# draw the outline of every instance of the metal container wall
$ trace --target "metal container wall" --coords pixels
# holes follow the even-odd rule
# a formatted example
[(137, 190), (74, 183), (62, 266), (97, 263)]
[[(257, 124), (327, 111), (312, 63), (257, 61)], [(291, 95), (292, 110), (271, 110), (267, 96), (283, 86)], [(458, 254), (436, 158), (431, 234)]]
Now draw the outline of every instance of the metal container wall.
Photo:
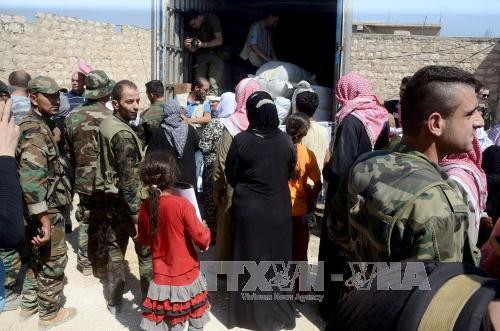
[(183, 13), (191, 9), (195, 9), (201, 12), (211, 11), (215, 10), (217, 1), (203, 0), (155, 0), (153, 4), (153, 14), (157, 20), (152, 19), (152, 43), (154, 43), (152, 50), (152, 79), (158, 79), (162, 81), (166, 89), (166, 96), (172, 96), (173, 92), (173, 85), (178, 83), (189, 82), (191, 79), (191, 72), (190, 72), (192, 57), (184, 48), (183, 41), (185, 37), (184, 32), (184, 24)]

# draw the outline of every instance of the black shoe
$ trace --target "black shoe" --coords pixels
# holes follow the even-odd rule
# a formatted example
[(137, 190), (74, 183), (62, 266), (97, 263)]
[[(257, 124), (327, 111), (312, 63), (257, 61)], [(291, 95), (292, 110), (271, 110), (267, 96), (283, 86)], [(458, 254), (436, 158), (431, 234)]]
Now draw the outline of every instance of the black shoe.
[(115, 305), (113, 305), (107, 304), (107, 308), (109, 312), (113, 315), (117, 315), (121, 313), (121, 308), (122, 310), (121, 304)]

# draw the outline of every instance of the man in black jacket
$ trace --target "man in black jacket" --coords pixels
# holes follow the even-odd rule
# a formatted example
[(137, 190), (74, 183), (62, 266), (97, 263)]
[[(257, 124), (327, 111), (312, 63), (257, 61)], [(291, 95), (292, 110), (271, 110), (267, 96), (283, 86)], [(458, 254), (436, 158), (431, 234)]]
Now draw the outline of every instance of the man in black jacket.
[[(21, 263), (19, 254), (16, 249), (21, 246), (24, 240), (23, 208), (22, 201), (21, 189), (18, 178), (16, 162), (14, 157), (19, 136), (19, 128), (14, 121), (14, 117), (11, 113), (11, 100), (0, 101), (0, 178), (3, 178), (0, 182), (0, 312), (4, 307), (4, 298), (8, 298), (6, 309), (15, 309), (18, 305), (17, 295), (14, 294), (13, 290), (16, 284), (16, 279)], [(8, 271), (14, 271), (8, 274), (6, 285), (7, 295), (5, 295), (4, 290), (5, 272), (4, 265), (7, 266)]]

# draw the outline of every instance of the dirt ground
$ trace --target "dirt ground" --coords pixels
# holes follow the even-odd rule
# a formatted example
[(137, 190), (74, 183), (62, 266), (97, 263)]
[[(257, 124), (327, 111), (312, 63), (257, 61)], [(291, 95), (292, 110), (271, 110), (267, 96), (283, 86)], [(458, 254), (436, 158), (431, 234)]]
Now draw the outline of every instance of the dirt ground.
[[(67, 234), (68, 252), (69, 259), (65, 273), (66, 277), (64, 291), (64, 297), (65, 305), (77, 308), (78, 312), (77, 316), (70, 321), (50, 330), (88, 331), (93, 330), (140, 330), (139, 326), (141, 318), (140, 310), (141, 298), (138, 276), (138, 267), (137, 258), (134, 251), (132, 240), (130, 240), (126, 256), (128, 263), (122, 313), (114, 316), (108, 312), (103, 295), (103, 287), (101, 282), (92, 276), (83, 276), (76, 268), (76, 260), (78, 225), (73, 216), (73, 233)], [(206, 325), (205, 330), (211, 331), (227, 330), (227, 313), (228, 299), (227, 294), (219, 285), (219, 290), (209, 292), (209, 300), (212, 306), (210, 322)], [(305, 331), (322, 330), (326, 324), (321, 320), (317, 311), (317, 302), (307, 301), (296, 306), (300, 314), (296, 321), (296, 330)], [(18, 320), (19, 310), (0, 313), (0, 330), (37, 330), (38, 315), (24, 322)], [(319, 244), (319, 238), (312, 234), (309, 245), (309, 260), (312, 264), (316, 263)], [(215, 249), (211, 247), (207, 252), (200, 254), (200, 260), (210, 261)]]

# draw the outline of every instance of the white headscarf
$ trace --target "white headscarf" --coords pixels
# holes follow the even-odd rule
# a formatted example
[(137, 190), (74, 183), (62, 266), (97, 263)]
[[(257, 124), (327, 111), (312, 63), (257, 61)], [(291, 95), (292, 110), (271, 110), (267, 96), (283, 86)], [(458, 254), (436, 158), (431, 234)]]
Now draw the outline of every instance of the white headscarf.
[(476, 135), (478, 139), (481, 149), (482, 152), (492, 145), (494, 145), (494, 142), (490, 139), (489, 138), (487, 133), (484, 129), (484, 127), (481, 127), (476, 129)]
[(236, 106), (236, 100), (235, 93), (231, 92), (226, 92), (222, 94), (220, 98), (220, 102), (216, 110), (216, 117), (219, 118), (226, 118), (233, 114), (235, 112)]

